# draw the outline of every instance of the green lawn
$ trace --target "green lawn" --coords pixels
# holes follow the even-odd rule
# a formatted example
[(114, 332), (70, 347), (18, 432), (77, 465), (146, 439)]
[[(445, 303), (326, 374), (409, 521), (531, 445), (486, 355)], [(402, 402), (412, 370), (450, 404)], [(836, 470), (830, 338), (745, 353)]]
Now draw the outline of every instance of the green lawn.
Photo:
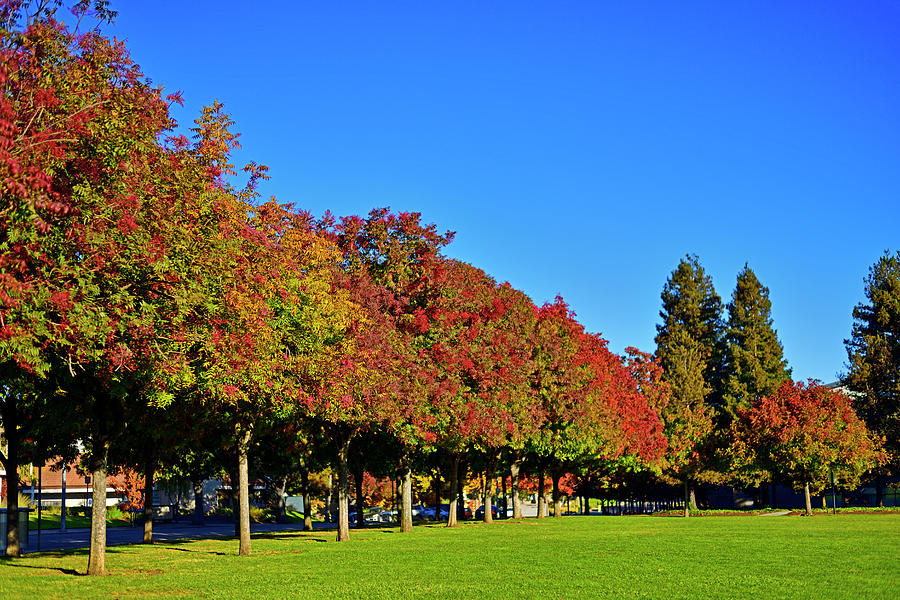
[[(66, 525), (68, 529), (83, 528), (90, 528), (90, 518), (85, 516), (77, 515), (67, 515), (66, 520)], [(55, 529), (59, 529), (61, 519), (60, 515), (46, 514), (42, 514), (40, 521), (42, 530)], [(131, 522), (127, 518), (121, 519), (111, 519), (107, 518), (107, 527), (131, 526)], [(34, 531), (38, 530), (38, 516), (36, 511), (29, 513), (29, 530)]]
[(86, 569), (86, 551), (51, 552), (0, 563), (0, 588), (16, 597), (65, 598), (129, 598), (161, 596), (215, 598), (600, 598), (895, 598), (900, 588), (900, 517), (897, 513), (802, 517), (569, 517), (558, 520), (466, 524), (454, 531), (438, 526), (418, 526), (413, 534), (400, 534), (395, 528), (352, 532), (351, 543), (333, 543), (333, 531), (254, 535), (252, 557), (236, 557), (237, 543), (234, 539), (109, 548), (110, 578), (75, 577)]

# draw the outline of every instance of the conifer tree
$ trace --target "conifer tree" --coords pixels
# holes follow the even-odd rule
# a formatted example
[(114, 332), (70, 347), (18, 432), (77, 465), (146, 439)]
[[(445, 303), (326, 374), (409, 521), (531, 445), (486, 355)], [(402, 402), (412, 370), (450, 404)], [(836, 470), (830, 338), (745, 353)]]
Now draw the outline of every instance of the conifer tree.
[(850, 339), (845, 341), (849, 362), (849, 371), (846, 382), (854, 394), (854, 408), (870, 430), (884, 437), (887, 462), (877, 473), (876, 503), (883, 504), (884, 476), (900, 474), (900, 251), (892, 255), (886, 250), (884, 254), (871, 268), (865, 280), (865, 293), (867, 301), (856, 306), (853, 311), (854, 322)]
[(679, 264), (665, 284), (661, 297), (663, 308), (660, 314), (663, 323), (657, 326), (656, 357), (663, 370), (663, 379), (671, 388), (671, 395), (664, 419), (669, 434), (684, 438), (685, 443), (669, 470), (683, 482), (685, 491), (685, 515), (688, 516), (688, 505), (695, 505), (692, 483), (715, 478), (710, 465), (713, 426), (710, 407), (716, 407), (720, 404), (723, 351), (722, 336), (722, 302), (695, 255), (687, 255)]
[(725, 361), (726, 369), (723, 385), (723, 406), (727, 420), (735, 419), (738, 409), (746, 409), (754, 399), (773, 394), (781, 383), (790, 380), (790, 371), (783, 357), (783, 349), (777, 337), (770, 313), (769, 289), (761, 284), (747, 264), (739, 274), (731, 302), (727, 305), (728, 317), (725, 331), (726, 357)]
[(664, 379), (673, 386), (673, 394), (676, 399), (693, 403), (701, 400), (714, 406), (720, 406), (723, 357), (722, 303), (714, 288), (710, 277), (706, 275), (696, 255), (687, 255), (679, 264), (665, 284), (661, 297), (663, 306), (660, 316), (664, 322), (657, 326), (656, 355), (664, 371)]

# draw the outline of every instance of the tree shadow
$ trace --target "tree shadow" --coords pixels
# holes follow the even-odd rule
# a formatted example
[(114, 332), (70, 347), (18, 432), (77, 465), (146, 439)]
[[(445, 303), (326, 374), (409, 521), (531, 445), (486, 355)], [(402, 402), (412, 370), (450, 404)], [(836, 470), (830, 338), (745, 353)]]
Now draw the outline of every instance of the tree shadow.
[(321, 537), (313, 537), (302, 534), (310, 532), (299, 532), (292, 534), (285, 532), (273, 532), (271, 533), (263, 533), (253, 534), (252, 539), (271, 540), (292, 540), (318, 542), (327, 542), (328, 539)]
[(205, 550), (193, 549), (177, 547), (162, 547), (161, 545), (161, 549), (190, 553), (209, 554), (209, 555), (224, 556), (229, 555), (223, 552), (217, 551)]
[(32, 569), (46, 571), (57, 571), (65, 575), (78, 576), (83, 576), (86, 574), (73, 569), (57, 567), (51, 567), (32, 565), (18, 564), (12, 563), (14, 564), (6, 564), (7, 567), (20, 568)]
[(24, 557), (32, 558), (45, 557), (54, 557), (58, 558), (72, 556), (88, 556), (88, 548), (79, 547), (79, 548), (58, 549), (28, 552), (22, 555)]

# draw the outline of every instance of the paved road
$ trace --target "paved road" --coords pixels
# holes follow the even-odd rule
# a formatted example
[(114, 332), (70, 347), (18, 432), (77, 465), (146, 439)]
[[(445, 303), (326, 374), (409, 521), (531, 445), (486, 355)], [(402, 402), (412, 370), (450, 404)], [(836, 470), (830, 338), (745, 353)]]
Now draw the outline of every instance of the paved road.
[[(187, 538), (200, 539), (216, 537), (234, 537), (234, 522), (215, 521), (202, 525), (193, 525), (189, 523), (174, 523), (158, 522), (154, 523), (153, 536), (154, 541), (168, 541)], [(82, 548), (88, 548), (89, 542), (90, 528), (71, 528), (63, 532), (57, 529), (41, 530), (39, 539), (37, 530), (29, 531), (29, 540), (22, 553)], [(141, 522), (132, 527), (107, 527), (107, 546), (140, 543), (143, 538), (143, 528)], [(263, 524), (251, 524), (251, 533), (262, 533), (280, 531), (298, 531), (303, 529), (302, 523), (273, 524), (264, 522)], [(537, 512), (536, 505), (523, 503), (524, 517), (536, 516)], [(336, 528), (334, 523), (315, 522), (312, 527), (316, 530)]]
[[(89, 547), (90, 528), (77, 528), (63, 531), (56, 529), (44, 530), (40, 531), (40, 541), (36, 530), (30, 531), (28, 543), (22, 553), (31, 553), (41, 551), (58, 550)], [(226, 522), (214, 522), (203, 525), (192, 525), (188, 523), (154, 523), (153, 537), (154, 541), (169, 541), (177, 539), (190, 538), (234, 537), (234, 524)], [(107, 546), (138, 543), (143, 540), (143, 527), (140, 523), (132, 527), (107, 527)], [(251, 524), (251, 533), (261, 533), (277, 531), (295, 531), (303, 529), (302, 523), (266, 524)], [(314, 523), (314, 529), (326, 529), (335, 527), (330, 523)]]

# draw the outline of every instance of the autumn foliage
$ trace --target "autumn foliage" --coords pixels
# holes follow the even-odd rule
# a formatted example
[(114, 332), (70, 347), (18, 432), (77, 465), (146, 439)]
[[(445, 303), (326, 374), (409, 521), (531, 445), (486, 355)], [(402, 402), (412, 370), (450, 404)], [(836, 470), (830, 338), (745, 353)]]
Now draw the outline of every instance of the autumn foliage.
[[(2, 457), (7, 472), (14, 474), (36, 444), (84, 444), (94, 482), (94, 517), (89, 573), (105, 574), (105, 485), (107, 473), (119, 470), (132, 507), (144, 502), (135, 468), (188, 472), (196, 479), (213, 462), (238, 484), (240, 554), (250, 553), (248, 472), (279, 460), (279, 470), (336, 469), (340, 540), (347, 539), (351, 442), (376, 439), (387, 457), (363, 456), (367, 469), (354, 468), (370, 500), (387, 501), (384, 487), (375, 490), (371, 471), (404, 480), (404, 517), (409, 517), (411, 471), (425, 465), (448, 478), (454, 503), (463, 468), (484, 477), (487, 504), (498, 472), (509, 485), (543, 496), (548, 476), (559, 516), (561, 499), (594, 473), (645, 472), (674, 481), (699, 480), (709, 464), (706, 444), (715, 424), (711, 385), (722, 377), (718, 334), (720, 302), (694, 256), (680, 266), (685, 282), (668, 284), (663, 299), (674, 316), (659, 332), (657, 358), (634, 349), (619, 357), (600, 334), (586, 331), (562, 296), (538, 307), (522, 292), (475, 267), (442, 254), (453, 238), (416, 213), (377, 208), (365, 216), (313, 216), (293, 205), (259, 198), (259, 184), (269, 176), (265, 165), (232, 165), (239, 138), (223, 105), (216, 102), (198, 114), (189, 136), (176, 135), (170, 110), (181, 98), (152, 85), (119, 42), (93, 32), (74, 34), (47, 9), (28, 16), (26, 2), (0, 0), (0, 150), (0, 416), (9, 448)], [(734, 425), (734, 456), (746, 472), (769, 471), (820, 487), (830, 468), (852, 482), (880, 460), (879, 448), (842, 395), (813, 384), (787, 384), (742, 412)], [(688, 292), (709, 318), (694, 323), (692, 305), (676, 295)], [(50, 434), (35, 422), (59, 424)], [(281, 452), (263, 452), (264, 445), (279, 445)]]
[(739, 417), (732, 426), (734, 443), (731, 450), (746, 479), (762, 478), (766, 472), (775, 473), (790, 481), (799, 489), (821, 489), (828, 483), (830, 472), (834, 472), (844, 485), (855, 486), (864, 473), (884, 460), (880, 440), (874, 438), (854, 412), (847, 395), (812, 382), (807, 383), (787, 382), (781, 385), (775, 393), (755, 401), (750, 408), (739, 411)]

